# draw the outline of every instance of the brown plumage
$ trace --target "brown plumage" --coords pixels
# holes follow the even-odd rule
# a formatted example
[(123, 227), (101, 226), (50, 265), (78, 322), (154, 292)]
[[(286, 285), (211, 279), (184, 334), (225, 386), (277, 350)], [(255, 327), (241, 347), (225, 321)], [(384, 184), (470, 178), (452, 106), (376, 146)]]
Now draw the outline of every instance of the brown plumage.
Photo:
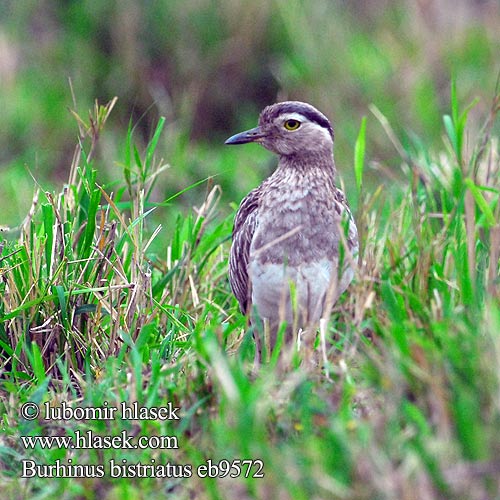
[(312, 106), (303, 102), (290, 101), (267, 106), (260, 115), (258, 127), (231, 137), (225, 144), (259, 143), (279, 156), (278, 167), (272, 175), (243, 199), (235, 218), (229, 265), (229, 275), (231, 287), (244, 313), (254, 312), (269, 325), (271, 336), (271, 348), (275, 341), (277, 328), (282, 321), (287, 321), (287, 336), (296, 328), (304, 329), (318, 322), (349, 284), (354, 274), (354, 263), (357, 258), (358, 244), (357, 230), (344, 194), (335, 185), (335, 166), (333, 156), (333, 130), (327, 118)]

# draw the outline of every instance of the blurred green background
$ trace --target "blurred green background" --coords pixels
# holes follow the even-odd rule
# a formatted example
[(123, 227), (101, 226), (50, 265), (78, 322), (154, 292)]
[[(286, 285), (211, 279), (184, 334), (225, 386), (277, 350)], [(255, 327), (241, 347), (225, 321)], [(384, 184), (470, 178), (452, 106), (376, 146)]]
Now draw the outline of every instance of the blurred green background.
[[(272, 156), (258, 147), (226, 148), (222, 144), (226, 136), (255, 125), (260, 109), (276, 100), (297, 99), (312, 102), (332, 119), (336, 133), (336, 162), (348, 189), (352, 184), (353, 147), (362, 116), (368, 115), (368, 176), (391, 187), (398, 170), (397, 154), (368, 106), (373, 103), (385, 115), (404, 143), (410, 145), (416, 136), (435, 149), (443, 148), (441, 115), (449, 109), (450, 77), (455, 74), (460, 102), (465, 105), (477, 96), (481, 99), (470, 115), (473, 128), (479, 128), (493, 96), (500, 68), (500, 2), (496, 0), (311, 0), (170, 0), (140, 1), (0, 0), (0, 201), (1, 225), (18, 226), (30, 207), (35, 181), (45, 190), (60, 189), (66, 180), (79, 130), (70, 108), (85, 119), (96, 98), (103, 104), (117, 95), (119, 99), (100, 141), (96, 165), (99, 183), (108, 185), (123, 178), (121, 170), (127, 128), (131, 122), (139, 148), (149, 140), (160, 115), (168, 119), (158, 150), (170, 167), (159, 180), (154, 197), (158, 203), (194, 182), (212, 175), (223, 186), (224, 200), (220, 210), (226, 211), (273, 168)], [(204, 187), (199, 187), (179, 197), (180, 209), (201, 203)]]

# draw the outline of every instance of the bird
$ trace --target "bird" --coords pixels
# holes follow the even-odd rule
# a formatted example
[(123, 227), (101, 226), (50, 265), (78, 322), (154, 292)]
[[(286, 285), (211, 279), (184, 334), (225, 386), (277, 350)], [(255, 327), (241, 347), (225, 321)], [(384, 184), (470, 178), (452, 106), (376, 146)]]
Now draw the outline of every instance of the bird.
[[(235, 216), (229, 260), (229, 283), (242, 312), (261, 322), (268, 334), (267, 349), (274, 349), (281, 326), (285, 322), (285, 343), (298, 338), (292, 332), (310, 332), (325, 315), (329, 315), (332, 306), (349, 285), (354, 277), (359, 248), (357, 227), (345, 196), (336, 183), (336, 168), (333, 154), (334, 130), (328, 118), (309, 103), (297, 101), (285, 101), (266, 106), (259, 116), (258, 126), (232, 136), (225, 141), (226, 145), (257, 143), (278, 156), (278, 163), (274, 172), (242, 200)], [(263, 341), (254, 331), (257, 346), (256, 363), (262, 361)]]

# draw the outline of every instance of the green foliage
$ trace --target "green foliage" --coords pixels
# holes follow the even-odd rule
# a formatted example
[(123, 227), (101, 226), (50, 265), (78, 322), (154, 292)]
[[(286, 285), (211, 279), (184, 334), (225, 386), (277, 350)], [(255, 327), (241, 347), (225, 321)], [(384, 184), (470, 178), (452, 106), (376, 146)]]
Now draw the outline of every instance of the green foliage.
[(363, 117), (361, 123), (359, 133), (355, 144), (354, 157), (354, 170), (357, 190), (359, 196), (361, 191), (363, 174), (364, 168), (365, 150), (366, 144), (366, 117)]
[[(176, 175), (161, 178), (157, 186), (163, 198), (217, 172), (227, 201), (241, 198), (256, 178), (242, 179), (229, 168), (231, 154), (218, 151), (214, 160), (203, 145), (210, 142), (210, 150), (221, 149), (224, 138), (240, 128), (249, 128), (264, 105), (284, 97), (310, 101), (335, 120), (336, 152), (342, 176), (354, 184), (348, 166), (360, 119), (369, 103), (376, 103), (400, 136), (410, 128), (420, 135), (429, 149), (440, 147), (441, 116), (447, 105), (447, 83), (450, 72), (457, 73), (462, 101), (489, 95), (494, 87), (500, 46), (498, 10), (490, 6), (492, 2), (462, 1), (460, 9), (450, 0), (431, 5), (392, 0), (385, 2), (317, 0), (311, 4), (300, 0), (217, 0), (173, 0), (110, 2), (6, 1), (0, 21), (0, 43), (3, 48), (2, 59), (0, 105), (3, 127), (0, 136), (0, 161), (3, 171), (0, 189), (0, 208), (7, 218), (2, 224), (19, 224), (16, 215), (27, 210), (21, 198), (12, 205), (1, 201), (14, 199), (19, 186), (30, 191), (32, 182), (26, 166), (41, 184), (60, 182), (69, 166), (68, 155), (75, 140), (71, 116), (64, 109), (87, 110), (96, 96), (103, 102), (118, 94), (120, 104), (103, 134), (104, 159), (98, 167), (102, 184), (120, 179), (115, 163), (130, 118), (136, 123), (135, 141), (145, 149), (162, 114), (168, 131), (157, 146), (167, 155)], [(397, 163), (380, 129), (371, 130), (367, 146), (375, 159)], [(377, 177), (368, 170), (365, 182)], [(195, 202), (184, 197), (187, 206)]]
[[(444, 127), (452, 148), (437, 156), (419, 138), (404, 146), (381, 111), (377, 115), (400, 154), (405, 188), (389, 190), (387, 184), (371, 191), (365, 186), (366, 120), (362, 121), (354, 155), (359, 200), (356, 215), (361, 237), (361, 259), (355, 282), (337, 305), (317, 347), (322, 363), (307, 368), (299, 353), (288, 367), (282, 365), (278, 350), (256, 371), (253, 366), (254, 344), (246, 318), (239, 313), (227, 281), (227, 259), (231, 220), (217, 215), (221, 188), (207, 180), (205, 199), (195, 209), (180, 215), (172, 208), (173, 193), (158, 204), (152, 200), (156, 185), (169, 168), (157, 156), (165, 121), (159, 120), (148, 147), (136, 146), (132, 127), (128, 127), (120, 160), (123, 181), (100, 186), (95, 166), (99, 160), (97, 143), (114, 102), (94, 108), (87, 121), (76, 115), (81, 132), (67, 182), (60, 192), (38, 192), (18, 234), (0, 244), (0, 405), (2, 412), (0, 443), (0, 487), (7, 498), (141, 498), (145, 497), (208, 498), (407, 498), (408, 492), (425, 492), (426, 498), (493, 498), (499, 487), (498, 472), (500, 410), (499, 347), (500, 317), (499, 269), (500, 213), (498, 181), (500, 166), (493, 129), (499, 98), (495, 98), (490, 116), (472, 152), (464, 147), (468, 110), (461, 112), (453, 89), (451, 114)], [(191, 465), (193, 473), (188, 477), (135, 477), (19, 478), (22, 459), (33, 459), (39, 464), (69, 463), (89, 465), (117, 463)], [(179, 407), (179, 419), (25, 419), (18, 416), (22, 404), (28, 402), (59, 408), (62, 402), (73, 408), (165, 407)], [(111, 448), (24, 447), (20, 436), (75, 436), (89, 432), (95, 436), (174, 437), (179, 447)], [(263, 462), (264, 477), (200, 478), (196, 468), (209, 460), (218, 463), (252, 460), (251, 477)], [(168, 232), (152, 216), (169, 212), (175, 222)]]

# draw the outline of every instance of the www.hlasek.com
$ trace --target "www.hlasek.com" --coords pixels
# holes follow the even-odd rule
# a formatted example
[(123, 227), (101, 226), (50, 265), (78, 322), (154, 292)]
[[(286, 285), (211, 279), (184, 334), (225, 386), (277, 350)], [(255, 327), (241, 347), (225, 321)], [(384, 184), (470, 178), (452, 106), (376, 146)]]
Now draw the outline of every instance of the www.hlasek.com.
[[(69, 458), (66, 462), (59, 460), (52, 464), (41, 464), (31, 459), (21, 459), (22, 470), (21, 477), (25, 478), (40, 477), (48, 478), (65, 477), (103, 477), (107, 475), (113, 478), (126, 477), (189, 478), (195, 473), (199, 478), (248, 477), (259, 478), (264, 477), (264, 464), (262, 460), (241, 459), (214, 461), (210, 459), (194, 468), (191, 464), (159, 463), (153, 458), (148, 463), (130, 462), (125, 459), (118, 460), (112, 459), (106, 464), (76, 464), (74, 459)], [(32, 402), (27, 402), (20, 407), (20, 416), (27, 420), (36, 420), (43, 413), (42, 419), (51, 421), (68, 420), (84, 421), (93, 420), (180, 420), (180, 409), (169, 402), (165, 407), (141, 407), (137, 403), (129, 404), (123, 402), (117, 407), (110, 407), (106, 401), (101, 407), (71, 407), (64, 402), (58, 407), (45, 403), (42, 407)], [(130, 435), (124, 430), (118, 435), (113, 436), (96, 434), (90, 430), (83, 431), (76, 429), (71, 436), (20, 436), (24, 449), (43, 448), (61, 448), (74, 450), (85, 449), (162, 449), (179, 449), (177, 436)]]
[(41, 448), (94, 449), (179, 449), (177, 436), (136, 436), (128, 435), (127, 431), (123, 430), (119, 435), (113, 436), (103, 436), (95, 434), (90, 430), (83, 432), (77, 429), (74, 433), (74, 436), (21, 436), (20, 438), (25, 449), (34, 449), (37, 445)]

